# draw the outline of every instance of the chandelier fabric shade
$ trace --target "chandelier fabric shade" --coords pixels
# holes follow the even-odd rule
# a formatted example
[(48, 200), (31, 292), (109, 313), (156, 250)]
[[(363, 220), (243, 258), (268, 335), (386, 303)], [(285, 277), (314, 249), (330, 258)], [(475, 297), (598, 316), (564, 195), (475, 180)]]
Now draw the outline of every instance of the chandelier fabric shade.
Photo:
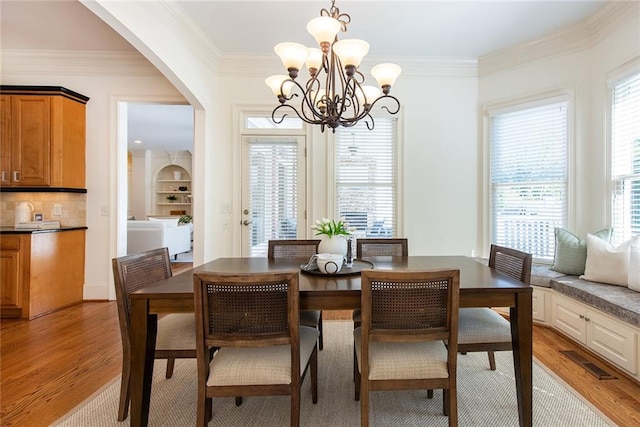
[[(374, 120), (370, 113), (374, 105), (380, 102), (381, 108), (392, 114), (398, 114), (400, 107), (398, 99), (390, 95), (390, 90), (402, 70), (398, 65), (387, 63), (375, 65), (371, 70), (371, 74), (378, 83), (378, 87), (365, 84), (365, 77), (359, 68), (369, 49), (369, 45), (365, 40), (351, 39), (338, 40), (338, 32), (345, 32), (351, 19), (349, 15), (340, 13), (333, 0), (330, 10), (322, 9), (319, 17), (312, 19), (307, 25), (307, 30), (314, 38), (319, 47), (307, 47), (301, 43), (285, 42), (277, 44), (274, 48), (288, 74), (268, 77), (265, 81), (281, 104), (272, 111), (272, 120), (277, 124), (281, 123), (289, 113), (293, 113), (306, 123), (320, 125), (323, 132), (327, 126), (334, 131), (338, 126), (351, 127), (363, 119), (370, 130), (374, 128)], [(297, 81), (301, 68), (306, 65), (309, 76), (306, 82)]]

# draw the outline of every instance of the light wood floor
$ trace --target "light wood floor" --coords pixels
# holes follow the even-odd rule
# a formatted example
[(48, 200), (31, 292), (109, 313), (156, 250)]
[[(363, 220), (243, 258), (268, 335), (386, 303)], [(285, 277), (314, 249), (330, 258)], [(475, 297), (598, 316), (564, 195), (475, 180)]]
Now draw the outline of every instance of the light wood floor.
[[(1, 320), (0, 325), (1, 380), (0, 385), (0, 426), (47, 426), (64, 415), (120, 374), (121, 346), (115, 302), (87, 302), (30, 321), (12, 320)], [(537, 326), (534, 331), (534, 353), (536, 357), (620, 426), (640, 426), (640, 385), (622, 376), (614, 369), (589, 355), (550, 329)], [(598, 380), (558, 352), (573, 348), (619, 377), (615, 380)], [(331, 319), (349, 318), (350, 312), (325, 312), (324, 316), (327, 321)]]

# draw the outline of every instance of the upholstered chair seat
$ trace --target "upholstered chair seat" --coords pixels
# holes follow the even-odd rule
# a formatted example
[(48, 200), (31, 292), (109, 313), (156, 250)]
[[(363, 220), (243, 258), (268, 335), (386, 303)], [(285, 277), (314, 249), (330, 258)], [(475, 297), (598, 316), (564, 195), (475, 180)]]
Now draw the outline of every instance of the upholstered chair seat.
[(179, 313), (175, 314), (170, 314), (158, 320), (158, 326), (156, 342), (156, 348), (168, 350), (176, 350), (195, 347), (195, 318), (193, 313)]
[[(210, 364), (210, 369), (206, 384), (208, 386), (262, 385), (291, 383), (291, 373), (290, 358), (291, 350), (290, 345), (281, 345), (266, 347), (225, 347), (218, 350)], [(310, 327), (300, 326), (300, 372), (304, 371), (313, 351), (319, 335), (318, 330)]]
[(496, 312), (492, 310), (484, 308), (466, 308), (459, 311), (459, 325), (458, 344), (470, 344), (480, 342), (511, 342), (510, 323), (506, 319)]
[[(429, 342), (403, 343), (371, 342), (369, 349), (370, 360), (369, 367), (369, 380), (377, 380), (427, 379), (432, 378), (448, 378), (447, 360), (448, 356), (447, 349), (442, 341), (431, 341)], [(361, 354), (362, 332), (360, 327), (354, 331), (354, 338), (359, 371), (361, 369)]]

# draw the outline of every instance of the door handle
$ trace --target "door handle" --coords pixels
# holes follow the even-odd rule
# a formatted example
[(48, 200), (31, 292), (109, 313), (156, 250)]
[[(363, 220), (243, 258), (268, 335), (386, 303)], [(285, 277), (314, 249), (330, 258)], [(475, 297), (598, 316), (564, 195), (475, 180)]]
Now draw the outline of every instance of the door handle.
[(244, 220), (243, 222), (242, 220), (242, 225), (243, 225), (247, 226), (251, 224), (251, 221), (249, 220)]
[(7, 181), (7, 177), (8, 173), (6, 171), (2, 171), (1, 177), (1, 181), (4, 182), (6, 182)]
[(13, 174), (13, 180), (14, 182), (18, 182), (20, 181), (19, 177), (20, 173), (19, 171), (14, 171)]

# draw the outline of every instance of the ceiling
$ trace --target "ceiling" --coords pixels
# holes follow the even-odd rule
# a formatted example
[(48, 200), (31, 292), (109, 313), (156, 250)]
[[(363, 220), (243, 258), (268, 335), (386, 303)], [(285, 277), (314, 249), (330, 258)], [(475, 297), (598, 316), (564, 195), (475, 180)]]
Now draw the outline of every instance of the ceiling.
[[(406, 1), (336, 0), (336, 6), (352, 17), (347, 33), (339, 38), (362, 38), (370, 43), (369, 57), (392, 58), (399, 57), (440, 57), (473, 58), (540, 38), (587, 19), (608, 2), (601, 0), (501, 0), (497, 1), (421, 0)], [(295, 41), (311, 46), (315, 41), (306, 31), (306, 22), (320, 14), (320, 9), (331, 7), (330, 0), (261, 1), (173, 0), (203, 32), (221, 55), (274, 55), (272, 46), (283, 41)], [(80, 3), (74, 0), (27, 1), (19, 0), (0, 0), (0, 46), (4, 49), (92, 51), (133, 51), (133, 47)], [(133, 146), (133, 140), (138, 139), (158, 149), (173, 151), (184, 149), (191, 150), (193, 138), (193, 114), (189, 106), (178, 106), (131, 104), (129, 110), (129, 131), (131, 148), (139, 149), (140, 145)]]

